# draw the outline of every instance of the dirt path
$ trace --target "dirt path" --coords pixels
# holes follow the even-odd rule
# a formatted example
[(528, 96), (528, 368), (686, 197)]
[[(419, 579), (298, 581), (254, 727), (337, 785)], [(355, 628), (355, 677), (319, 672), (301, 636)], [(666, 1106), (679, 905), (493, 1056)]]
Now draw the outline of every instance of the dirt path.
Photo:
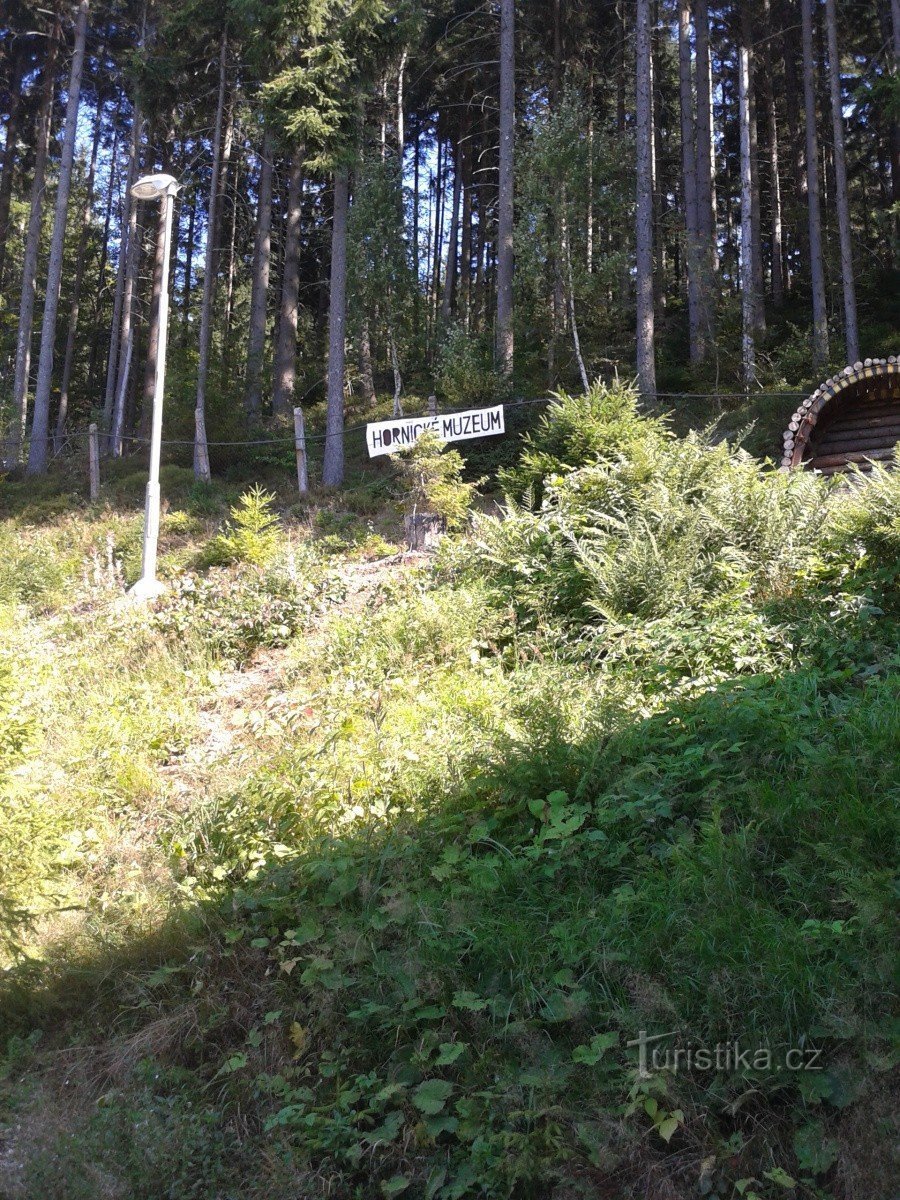
[[(258, 751), (260, 741), (278, 731), (277, 717), (278, 701), (286, 690), (285, 677), (292, 664), (291, 646), (258, 650), (248, 664), (239, 669), (210, 672), (210, 692), (198, 711), (196, 735), (182, 755), (159, 769), (172, 807), (185, 812), (197, 797), (207, 794), (214, 782), (216, 790), (225, 789), (245, 774), (248, 757)], [(384, 582), (392, 576), (415, 568), (428, 560), (428, 556), (416, 553), (400, 553), (370, 562), (343, 562), (335, 570), (345, 589), (341, 612), (361, 614)], [(305, 636), (311, 639), (326, 621), (323, 615)]]

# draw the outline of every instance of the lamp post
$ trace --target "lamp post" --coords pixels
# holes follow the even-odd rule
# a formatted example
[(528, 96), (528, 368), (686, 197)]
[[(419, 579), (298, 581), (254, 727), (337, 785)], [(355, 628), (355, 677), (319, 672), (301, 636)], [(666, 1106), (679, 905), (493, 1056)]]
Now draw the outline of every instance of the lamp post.
[(177, 180), (167, 173), (142, 177), (131, 188), (131, 195), (138, 200), (161, 200), (164, 236), (158, 316), (159, 330), (157, 346), (151, 434), (149, 476), (146, 492), (144, 529), (142, 551), (142, 575), (128, 593), (136, 600), (148, 600), (159, 596), (166, 588), (156, 577), (158, 539), (160, 520), (160, 487), (159, 482), (163, 401), (167, 342), (169, 269), (174, 197), (178, 190)]

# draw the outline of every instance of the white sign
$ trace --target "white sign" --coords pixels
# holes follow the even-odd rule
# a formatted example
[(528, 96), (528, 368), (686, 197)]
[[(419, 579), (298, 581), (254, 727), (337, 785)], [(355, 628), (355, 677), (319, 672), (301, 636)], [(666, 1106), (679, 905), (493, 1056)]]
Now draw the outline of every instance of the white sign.
[(368, 424), (366, 428), (366, 439), (370, 457), (393, 453), (413, 445), (424, 431), (431, 430), (443, 441), (449, 442), (505, 433), (503, 404), (491, 408), (444, 414), (399, 419)]

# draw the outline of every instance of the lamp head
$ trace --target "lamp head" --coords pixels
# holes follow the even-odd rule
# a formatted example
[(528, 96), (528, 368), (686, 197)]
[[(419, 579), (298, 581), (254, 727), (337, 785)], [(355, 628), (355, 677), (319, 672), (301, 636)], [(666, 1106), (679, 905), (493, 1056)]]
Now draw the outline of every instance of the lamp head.
[(155, 174), (142, 177), (131, 187), (130, 192), (136, 199), (147, 200), (155, 200), (167, 195), (175, 195), (179, 189), (178, 181), (170, 174)]

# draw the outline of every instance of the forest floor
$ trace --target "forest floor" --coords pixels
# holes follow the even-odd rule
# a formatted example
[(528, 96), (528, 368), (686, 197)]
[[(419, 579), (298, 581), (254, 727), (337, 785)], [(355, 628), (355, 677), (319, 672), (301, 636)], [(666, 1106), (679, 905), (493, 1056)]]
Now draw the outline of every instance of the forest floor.
[[(880, 1199), (891, 1194), (896, 1110), (884, 1016), (889, 1007), (889, 881), (900, 775), (897, 569), (832, 566), (824, 550), (767, 598), (677, 618), (657, 566), (630, 558), (632, 577), (651, 569), (662, 612), (608, 624), (600, 643), (562, 548), (551, 571), (527, 515), (450, 538), (435, 557), (401, 552), (398, 517), (380, 482), (344, 498), (321, 493), (302, 506), (282, 492), (277, 546), (223, 563), (216, 536), (243, 484), (197, 490), (187, 472), (167, 467), (160, 564), (171, 590), (150, 612), (122, 601), (123, 586), (137, 575), (141, 517), (138, 489), (114, 476), (97, 506), (76, 500), (65, 478), (36, 491), (0, 482), (0, 988), (0, 1196), (12, 1200), (292, 1200), (323, 1197), (553, 1197)], [(731, 1046), (771, 1055), (714, 1068), (671, 1056), (641, 1064), (640, 1032), (670, 1036), (683, 1053)], [(815, 495), (792, 499), (784, 479), (773, 481), (797, 528), (822, 524)], [(685, 445), (684, 455), (709, 454), (719, 491), (757, 468)], [(746, 519), (769, 483), (715, 502)], [(878, 530), (895, 521), (894, 492), (882, 491)], [(737, 529), (719, 574), (737, 581)], [(653, 473), (642, 441), (640, 478)]]

